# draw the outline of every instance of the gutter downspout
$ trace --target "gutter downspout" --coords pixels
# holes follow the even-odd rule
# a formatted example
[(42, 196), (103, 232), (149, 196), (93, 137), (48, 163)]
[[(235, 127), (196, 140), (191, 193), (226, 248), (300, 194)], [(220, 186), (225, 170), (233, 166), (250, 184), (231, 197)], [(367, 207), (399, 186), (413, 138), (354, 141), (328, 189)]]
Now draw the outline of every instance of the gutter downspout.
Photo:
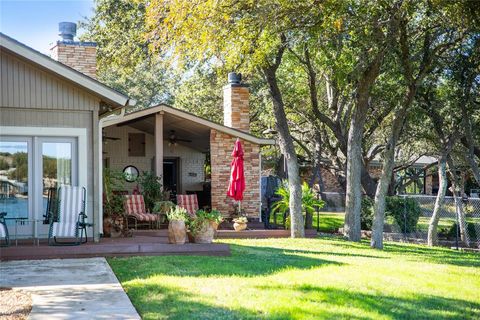
[(105, 120), (115, 118), (123, 118), (125, 114), (125, 108), (131, 104), (130, 100), (128, 100), (125, 105), (125, 106), (121, 108), (119, 115), (115, 115), (115, 111), (110, 112), (105, 115), (99, 119), (98, 126), (99, 130), (98, 131), (98, 142), (99, 140), (98, 149), (98, 173), (99, 177), (98, 196), (98, 215), (99, 219), (98, 224), (98, 233), (103, 236), (103, 143), (102, 139), (103, 123)]

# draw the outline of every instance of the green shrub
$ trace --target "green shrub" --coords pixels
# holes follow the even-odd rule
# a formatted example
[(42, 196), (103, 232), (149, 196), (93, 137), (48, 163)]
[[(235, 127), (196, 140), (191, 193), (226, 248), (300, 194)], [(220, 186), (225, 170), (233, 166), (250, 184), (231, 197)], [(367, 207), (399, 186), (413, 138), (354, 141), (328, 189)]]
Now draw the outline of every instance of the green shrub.
[[(475, 227), (475, 224), (470, 222), (467, 222), (467, 232), (471, 240), (477, 238)], [(456, 235), (457, 222), (453, 223), (446, 234), (446, 235), (448, 239), (453, 239), (457, 236)], [(459, 237), (460, 235), (460, 229), (459, 231)]]
[[(406, 199), (402, 197), (393, 196), (391, 197), (386, 197), (386, 204), (385, 217), (389, 216), (393, 217), (398, 226), (401, 228), (402, 232), (410, 233), (415, 231), (421, 213), (421, 209), (417, 202), (413, 199)], [(371, 230), (373, 225), (374, 213), (374, 200), (366, 196), (362, 198), (361, 221), (361, 226), (362, 230)]]
[(365, 196), (362, 198), (361, 213), (361, 229), (364, 230), (370, 230), (372, 229), (374, 213), (374, 200), (368, 197), (369, 196)]
[(418, 203), (415, 199), (410, 199), (402, 197), (395, 196), (391, 197), (386, 197), (386, 216), (392, 216), (402, 231), (408, 233), (415, 232), (418, 221), (421, 214), (421, 209)]

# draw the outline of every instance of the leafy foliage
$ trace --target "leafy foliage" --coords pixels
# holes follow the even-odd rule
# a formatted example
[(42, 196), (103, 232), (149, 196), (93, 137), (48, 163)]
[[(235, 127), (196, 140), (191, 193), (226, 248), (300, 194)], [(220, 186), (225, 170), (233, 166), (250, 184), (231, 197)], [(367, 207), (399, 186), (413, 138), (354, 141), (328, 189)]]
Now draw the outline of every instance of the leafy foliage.
[(105, 217), (112, 217), (121, 216), (125, 214), (124, 205), (124, 196), (119, 192), (124, 190), (124, 179), (123, 172), (117, 170), (113, 170), (109, 168), (104, 168), (103, 173), (103, 185), (104, 197), (103, 212)]
[[(313, 213), (317, 208), (320, 209), (325, 205), (325, 201), (318, 199), (318, 198), (314, 190), (305, 182), (302, 185), (302, 208), (305, 213)], [(289, 207), (289, 199), (290, 195), (287, 181), (283, 181), (281, 186), (280, 186), (275, 194), (281, 197), (281, 199), (275, 202), (272, 207), (272, 213), (277, 212), (284, 213), (288, 211)]]
[(80, 27), (84, 28), (86, 32), (80, 38), (85, 41), (93, 41), (97, 43), (97, 76), (101, 81), (114, 88), (127, 94), (138, 101), (138, 107), (146, 107), (163, 102), (171, 102), (171, 93), (169, 89), (174, 86), (175, 78), (164, 64), (161, 56), (153, 55), (149, 52), (149, 40), (145, 39), (144, 34), (148, 31), (145, 23), (146, 5), (145, 1), (115, 0), (96, 0), (95, 9), (93, 16), (80, 22)]
[(156, 176), (153, 172), (148, 171), (144, 171), (139, 177), (138, 181), (140, 186), (142, 195), (144, 196), (145, 204), (146, 208), (152, 212), (154, 208), (156, 202), (161, 201), (168, 200), (164, 191), (162, 185), (160, 181), (160, 177)]
[(361, 229), (364, 230), (372, 230), (373, 221), (374, 215), (374, 201), (370, 198), (366, 196), (365, 195), (362, 199), (360, 222), (361, 222)]
[(205, 224), (210, 223), (220, 224), (224, 220), (220, 212), (216, 210), (207, 211), (202, 209), (199, 210), (197, 210), (195, 217), (191, 217), (187, 222), (187, 225), (190, 232), (195, 236), (199, 231), (203, 229)]
[(183, 221), (187, 221), (189, 218), (189, 216), (186, 209), (182, 207), (176, 206), (172, 208), (171, 208), (169, 212), (167, 214), (167, 219), (170, 221), (176, 220)]
[[(421, 214), (421, 209), (417, 201), (414, 199), (395, 196), (386, 197), (386, 208), (385, 215), (393, 217), (398, 226), (403, 232), (410, 233), (415, 231)], [(372, 229), (374, 213), (373, 210), (374, 204), (374, 200), (368, 197), (363, 197), (362, 201), (361, 220), (361, 226), (362, 230), (370, 230)]]
[(415, 199), (394, 196), (392, 197), (387, 197), (386, 208), (386, 215), (393, 216), (397, 224), (403, 232), (410, 233), (416, 231), (416, 227), (418, 223), (419, 219), (421, 215), (421, 209), (418, 203)]

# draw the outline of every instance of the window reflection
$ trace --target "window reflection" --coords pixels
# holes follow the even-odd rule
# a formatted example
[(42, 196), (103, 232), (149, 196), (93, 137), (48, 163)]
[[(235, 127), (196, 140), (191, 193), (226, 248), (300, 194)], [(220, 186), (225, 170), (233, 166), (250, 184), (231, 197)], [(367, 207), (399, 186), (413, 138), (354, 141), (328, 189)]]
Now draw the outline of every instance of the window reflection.
[(0, 212), (7, 212), (7, 218), (13, 218), (17, 217), (28, 218), (28, 146), (27, 142), (9, 141), (0, 141)]

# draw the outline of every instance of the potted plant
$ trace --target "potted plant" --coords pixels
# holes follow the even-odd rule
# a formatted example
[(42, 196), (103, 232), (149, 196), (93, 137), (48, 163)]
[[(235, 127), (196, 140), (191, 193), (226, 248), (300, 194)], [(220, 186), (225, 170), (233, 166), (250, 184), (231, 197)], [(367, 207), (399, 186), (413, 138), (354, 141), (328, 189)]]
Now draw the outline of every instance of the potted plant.
[(154, 207), (157, 202), (162, 201), (168, 201), (168, 193), (163, 187), (161, 183), (161, 178), (157, 176), (152, 172), (148, 171), (143, 171), (139, 177), (138, 182), (140, 187), (141, 193), (144, 197), (145, 205), (149, 212), (155, 212)]
[(185, 222), (188, 217), (188, 213), (183, 207), (176, 206), (167, 213), (167, 217), (169, 221), (168, 230), (168, 235), (169, 243), (176, 244), (184, 244), (186, 240), (186, 226)]
[(246, 229), (247, 227), (248, 220), (247, 217), (243, 216), (240, 217), (236, 218), (235, 217), (232, 221), (234, 222), (233, 226), (236, 232), (237, 231), (242, 231)]
[(215, 233), (215, 232), (218, 227), (219, 223), (223, 220), (222, 216), (218, 210), (212, 210), (208, 212), (204, 210), (198, 210), (196, 213), (196, 217), (192, 219), (189, 223), (190, 231), (192, 233), (195, 243), (212, 243)]
[(103, 173), (104, 200), (103, 205), (103, 234), (107, 237), (118, 237), (124, 234), (125, 226), (124, 196), (120, 195), (123, 190), (123, 174), (118, 171), (111, 170), (107, 168)]
[(176, 207), (174, 203), (170, 201), (156, 201), (154, 205), (153, 210), (152, 212), (159, 215), (159, 223), (164, 223), (165, 221), (165, 217), (166, 217), (172, 208)]

